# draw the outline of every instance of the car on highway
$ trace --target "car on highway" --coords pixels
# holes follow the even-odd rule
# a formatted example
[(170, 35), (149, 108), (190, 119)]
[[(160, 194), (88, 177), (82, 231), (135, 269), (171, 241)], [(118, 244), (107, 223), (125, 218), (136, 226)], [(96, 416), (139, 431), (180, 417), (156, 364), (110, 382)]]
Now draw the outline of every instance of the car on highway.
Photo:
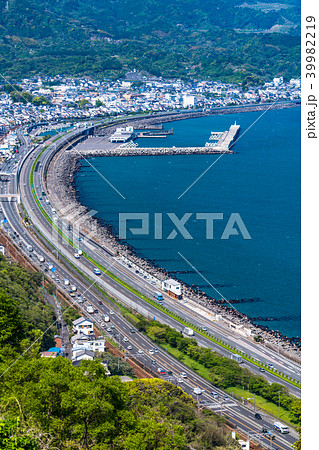
[(154, 351), (155, 350), (151, 349), (147, 352), (149, 352), (149, 354), (154, 355)]
[(193, 391), (193, 393), (197, 395), (201, 395), (203, 391), (199, 387), (195, 387)]
[(154, 347), (154, 352), (157, 353), (158, 353), (158, 348)]
[(262, 433), (266, 435), (268, 439), (273, 440), (275, 439), (275, 435), (272, 434), (270, 430), (269, 431), (266, 427), (262, 427)]
[(132, 350), (132, 346), (130, 344), (127, 348), (128, 350)]
[(110, 310), (109, 314), (112, 315), (114, 314), (114, 311), (112, 310)]
[(107, 332), (112, 332), (112, 329), (111, 328), (107, 328)]
[(260, 372), (265, 372), (265, 369), (261, 367), (259, 368)]
[(143, 350), (139, 349), (138, 352), (139, 354), (143, 355), (144, 354)]
[(101, 301), (98, 302), (99, 305), (103, 305), (103, 302)]
[(229, 398), (226, 394), (223, 398), (224, 401), (228, 401), (229, 399)]
[(179, 383), (183, 383), (184, 382), (183, 378), (178, 378), (177, 381)]
[(128, 342), (130, 340), (126, 337), (124, 337), (123, 340), (124, 342)]
[(156, 365), (156, 361), (155, 360), (151, 360), (152, 365)]
[(98, 268), (94, 268), (94, 271), (93, 271), (95, 275), (101, 275), (101, 272)]
[(135, 333), (135, 329), (133, 327), (130, 331), (131, 333)]
[(80, 255), (77, 253), (75, 253), (74, 256), (77, 260), (78, 259), (80, 258)]
[(213, 398), (217, 399), (219, 397), (217, 392), (212, 391), (211, 394)]
[(159, 374), (164, 375), (166, 374), (166, 371), (162, 368), (158, 368), (157, 371)]
[(261, 420), (262, 418), (260, 414), (259, 413), (255, 413), (255, 417), (256, 419)]
[(203, 326), (201, 327), (202, 331), (207, 331), (207, 327)]
[(182, 378), (187, 378), (187, 374), (185, 372), (181, 372), (180, 375)]

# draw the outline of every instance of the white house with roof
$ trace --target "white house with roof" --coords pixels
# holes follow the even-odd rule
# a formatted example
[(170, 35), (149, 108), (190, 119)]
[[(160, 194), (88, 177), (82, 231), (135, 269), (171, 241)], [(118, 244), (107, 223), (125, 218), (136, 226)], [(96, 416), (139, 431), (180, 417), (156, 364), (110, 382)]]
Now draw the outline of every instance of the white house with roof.
[(88, 336), (93, 335), (94, 331), (94, 324), (93, 320), (84, 317), (80, 317), (80, 318), (73, 321), (73, 332), (77, 334), (84, 334)]
[(103, 353), (105, 350), (105, 338), (102, 336), (96, 338), (93, 336), (86, 335), (82, 333), (79, 333), (71, 337), (72, 353), (74, 355), (81, 350), (85, 349), (85, 348), (94, 352), (99, 352)]
[(182, 297), (181, 284), (175, 280), (173, 279), (168, 279), (164, 281), (162, 281), (162, 288), (164, 292), (166, 292), (172, 297), (176, 299), (181, 299)]

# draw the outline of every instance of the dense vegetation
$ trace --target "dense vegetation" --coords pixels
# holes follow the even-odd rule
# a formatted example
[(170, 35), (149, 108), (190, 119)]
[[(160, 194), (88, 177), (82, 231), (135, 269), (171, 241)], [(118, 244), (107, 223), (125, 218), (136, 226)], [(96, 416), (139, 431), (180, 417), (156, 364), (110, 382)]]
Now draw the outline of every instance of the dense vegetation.
[(10, 263), (0, 254), (0, 362), (2, 354), (15, 356), (16, 352), (20, 352), (27, 348), (33, 340), (38, 339), (35, 348), (35, 352), (45, 350), (54, 345), (54, 334), (56, 333), (55, 320), (55, 316), (53, 308), (46, 302), (44, 297), (45, 293), (41, 288), (42, 280), (42, 274), (38, 272), (29, 272), (17, 264)]
[(186, 449), (189, 442), (194, 449), (233, 449), (238, 448), (235, 442), (228, 442), (223, 424), (213, 420), (211, 415), (198, 414), (193, 399), (177, 387), (165, 381), (156, 379), (138, 380), (128, 383), (123, 383), (116, 377), (107, 378), (103, 368), (98, 361), (84, 361), (79, 368), (74, 368), (68, 360), (62, 358), (52, 359), (39, 359), (35, 358), (27, 362), (19, 361), (15, 370), (5, 374), (0, 389), (0, 395), (4, 420), (0, 426), (0, 449), (20, 448), (22, 447), (5, 447), (1, 439), (1, 427), (17, 427), (13, 430), (18, 437), (29, 438), (34, 445), (23, 448), (118, 449), (143, 450)]
[[(70, 360), (59, 357), (55, 359), (39, 357), (40, 348), (47, 349), (52, 338), (51, 331), (43, 333), (55, 319), (52, 309), (44, 303), (41, 287), (41, 274), (28, 271), (16, 264), (11, 264), (1, 256), (0, 261), (0, 450), (33, 450), (55, 448), (60, 449), (161, 450), (186, 450), (188, 445), (195, 449), (211, 449), (228, 450), (240, 448), (225, 429), (225, 419), (218, 418), (209, 412), (199, 413), (193, 399), (178, 387), (165, 381), (157, 379), (137, 380), (123, 384), (118, 377), (108, 377), (99, 361), (83, 361), (80, 367), (74, 367)], [(107, 359), (112, 373), (124, 373), (132, 375), (125, 364), (120, 364), (116, 358), (108, 355)]]
[(60, 74), (76, 76), (89, 75), (99, 78), (122, 75), (128, 70), (135, 68), (158, 76), (173, 77), (208, 77), (225, 81), (239, 82), (252, 75), (263, 81), (275, 76), (296, 77), (300, 76), (300, 44), (299, 31), (300, 6), (298, 0), (284, 0), (279, 4), (268, 0), (268, 8), (263, 8), (254, 1), (246, 2), (239, 0), (178, 0), (111, 0), (62, 0), (54, 2), (42, 0), (40, 5), (34, 0), (18, 0), (12, 1), (0, 0), (0, 71), (7, 76), (19, 78), (34, 74)]

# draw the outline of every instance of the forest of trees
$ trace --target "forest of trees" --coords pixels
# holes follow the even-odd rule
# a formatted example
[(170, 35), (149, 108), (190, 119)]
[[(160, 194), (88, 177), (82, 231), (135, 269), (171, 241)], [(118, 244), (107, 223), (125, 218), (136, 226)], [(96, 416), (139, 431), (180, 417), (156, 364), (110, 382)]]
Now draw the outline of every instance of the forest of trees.
[[(207, 0), (197, 0), (193, 2), (186, 0), (172, 1), (156, 0), (142, 1), (115, 0), (111, 2), (75, 0), (50, 2), (43, 0), (40, 5), (33, 0), (17, 0), (12, 2), (0, 1), (0, 71), (6, 76), (18, 79), (22, 77), (39, 74), (81, 76), (86, 75), (99, 78), (120, 76), (132, 69), (144, 70), (156, 76), (189, 78), (200, 77), (232, 82), (241, 82), (248, 76), (256, 76), (263, 80), (271, 79), (275, 76), (300, 77), (300, 4), (294, 0), (283, 2), (284, 8), (271, 8), (267, 13), (257, 8), (240, 7), (244, 3), (238, 0), (211, 2)], [(287, 23), (291, 24), (288, 34), (261, 32)]]

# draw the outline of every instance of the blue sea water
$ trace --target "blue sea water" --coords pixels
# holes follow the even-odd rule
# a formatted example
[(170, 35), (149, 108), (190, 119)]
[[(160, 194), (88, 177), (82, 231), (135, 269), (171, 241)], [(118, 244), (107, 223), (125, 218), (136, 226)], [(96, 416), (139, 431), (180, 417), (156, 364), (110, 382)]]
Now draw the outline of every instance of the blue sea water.
[[(97, 211), (96, 216), (113, 226), (114, 232), (119, 233), (119, 213), (147, 213), (149, 218), (149, 234), (135, 235), (127, 229), (127, 242), (134, 247), (138, 253), (152, 260), (169, 271), (190, 271), (177, 276), (185, 282), (195, 285), (216, 299), (255, 299), (234, 305), (237, 309), (251, 317), (260, 317), (255, 321), (290, 337), (300, 335), (300, 108), (287, 109), (214, 116), (179, 121), (165, 124), (165, 128), (173, 127), (174, 135), (163, 138), (138, 139), (139, 146), (202, 146), (207, 142), (211, 131), (224, 131), (236, 120), (241, 127), (239, 137), (233, 148), (237, 154), (229, 155), (198, 155), (98, 158), (90, 158), (91, 167), (84, 161), (74, 180), (80, 201), (88, 207)], [(188, 212), (190, 217), (184, 226), (192, 239), (187, 239), (178, 232), (175, 238), (171, 233), (176, 228), (166, 213), (173, 213), (180, 219)], [(196, 213), (219, 213), (223, 219), (214, 220), (213, 239), (207, 239), (205, 221), (197, 218)], [(238, 234), (221, 240), (227, 224), (233, 213), (238, 214), (242, 220), (242, 228), (235, 224)], [(154, 227), (155, 217), (159, 234), (158, 218), (162, 217), (162, 239), (156, 239)], [(128, 221), (128, 228), (141, 228), (141, 220)], [(244, 239), (241, 232), (244, 226), (252, 239)], [(267, 317), (274, 318), (271, 322), (262, 320)]]

